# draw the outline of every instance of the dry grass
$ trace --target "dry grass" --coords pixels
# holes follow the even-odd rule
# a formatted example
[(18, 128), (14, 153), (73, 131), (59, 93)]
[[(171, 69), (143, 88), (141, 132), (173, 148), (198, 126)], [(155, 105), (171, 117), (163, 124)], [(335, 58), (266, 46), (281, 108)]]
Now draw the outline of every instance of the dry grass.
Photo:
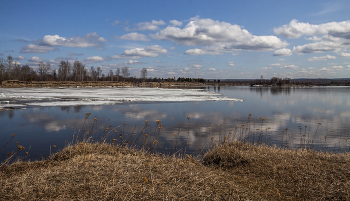
[(248, 188), (243, 188), (236, 184), (231, 178), (227, 178), (225, 171), (205, 166), (190, 157), (183, 159), (161, 155), (157, 156), (123, 147), (118, 147), (103, 143), (69, 146), (46, 161), (30, 162), (19, 162), (1, 167), (0, 172), (0, 198), (7, 200), (31, 199), (40, 200), (52, 199), (97, 200), (172, 200), (176, 199), (189, 200), (219, 200), (257, 198)]
[(188, 155), (183, 158), (161, 155), (155, 155), (125, 147), (115, 146), (105, 143), (88, 143), (69, 146), (45, 161), (27, 162), (18, 162), (0, 167), (0, 199), (9, 200), (73, 200), (215, 200), (346, 200), (350, 200), (350, 153), (323, 153), (306, 150), (287, 150), (263, 146), (256, 146), (236, 141), (228, 143), (222, 143), (207, 152), (201, 160), (195, 159)]
[(203, 164), (219, 167), (226, 170), (228, 175), (232, 176), (237, 184), (255, 191), (261, 197), (271, 200), (275, 200), (279, 199), (286, 200), (350, 200), (350, 153), (336, 153), (318, 152), (300, 149), (296, 150), (289, 150), (264, 146), (255, 146), (251, 144), (235, 141), (230, 143), (224, 143), (217, 146), (206, 154), (203, 160)]

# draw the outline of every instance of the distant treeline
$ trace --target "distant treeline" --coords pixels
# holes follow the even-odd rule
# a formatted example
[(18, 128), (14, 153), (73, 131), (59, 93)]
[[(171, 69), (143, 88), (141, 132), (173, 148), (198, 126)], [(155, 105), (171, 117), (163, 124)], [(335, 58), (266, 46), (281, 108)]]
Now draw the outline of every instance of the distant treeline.
[(147, 69), (143, 68), (140, 72), (141, 73), (139, 78), (135, 77), (130, 77), (129, 67), (118, 68), (114, 71), (110, 70), (107, 74), (103, 73), (101, 67), (96, 68), (92, 66), (89, 68), (87, 67), (79, 61), (72, 63), (62, 60), (59, 64), (57, 69), (52, 69), (51, 64), (43, 61), (39, 61), (37, 70), (35, 70), (27, 64), (21, 65), (17, 62), (14, 61), (13, 57), (10, 55), (5, 58), (0, 57), (0, 82), (6, 80), (33, 81), (117, 81), (140, 82), (195, 82), (219, 85), (249, 85), (251, 86), (256, 85), (271, 86), (294, 85), (350, 85), (350, 79), (295, 79), (274, 77), (270, 79), (242, 80), (244, 79), (238, 80), (206, 80), (202, 78), (187, 78), (183, 77), (173, 78), (153, 78), (147, 77)]
[(348, 79), (328, 79), (324, 78), (312, 79), (299, 79), (283, 78), (273, 77), (270, 79), (261, 79), (251, 80), (250, 83), (251, 86), (258, 85), (276, 86), (289, 85), (315, 85), (320, 86), (339, 85), (349, 85), (350, 87), (350, 78)]

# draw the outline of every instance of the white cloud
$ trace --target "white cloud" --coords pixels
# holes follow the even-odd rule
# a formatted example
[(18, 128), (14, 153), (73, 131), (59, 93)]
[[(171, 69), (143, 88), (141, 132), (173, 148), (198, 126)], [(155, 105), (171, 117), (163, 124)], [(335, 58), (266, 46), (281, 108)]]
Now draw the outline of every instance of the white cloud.
[(211, 19), (201, 19), (196, 17), (189, 20), (191, 20), (183, 29), (173, 26), (169, 26), (155, 34), (151, 35), (154, 38), (160, 40), (168, 40), (188, 46), (207, 45), (212, 45), (216, 47), (210, 47), (201, 51), (198, 49), (193, 49), (186, 51), (186, 54), (214, 54), (209, 51), (210, 49), (214, 51), (218, 54), (218, 52), (231, 52), (235, 50), (244, 50), (267, 51), (273, 50), (273, 49), (286, 47), (288, 43), (282, 41), (275, 36), (256, 36), (249, 33), (246, 29), (242, 29), (240, 25), (234, 25), (225, 22), (215, 21)]
[(199, 69), (200, 68), (202, 68), (202, 65), (198, 64), (192, 64), (191, 67)]
[(137, 48), (125, 50), (122, 54), (118, 55), (115, 55), (111, 58), (116, 59), (138, 59), (144, 57), (155, 57), (159, 56), (160, 53), (164, 54), (168, 52), (167, 50), (158, 45), (154, 45), (152, 46), (148, 46), (145, 48)]
[(341, 49), (342, 48), (342, 44), (334, 42), (320, 41), (322, 42), (318, 42), (306, 44), (301, 46), (293, 47), (293, 52), (300, 54), (301, 53), (321, 53), (327, 51), (336, 51)]
[(299, 22), (295, 19), (293, 19), (288, 25), (284, 25), (280, 27), (274, 29), (274, 32), (277, 34), (287, 38), (298, 38), (302, 36), (303, 35), (317, 35), (321, 34), (328, 35), (335, 37), (347, 39), (350, 39), (350, 20), (339, 22), (332, 22), (320, 24), (319, 25), (300, 22)]
[(176, 49), (173, 45), (173, 47), (168, 48), (171, 50), (175, 50)]
[(190, 55), (201, 55), (205, 54), (214, 55), (222, 54), (219, 50), (218, 52), (209, 50), (194, 48), (196, 49), (190, 49), (185, 51), (185, 54)]
[(20, 56), (13, 58), (16, 60), (25, 60), (25, 57), (24, 57), (20, 55)]
[(279, 68), (284, 69), (292, 69), (297, 70), (299, 67), (295, 65), (283, 65), (285, 66)]
[(270, 64), (270, 66), (281, 66), (281, 64), (279, 63), (273, 63), (275, 64)]
[(207, 70), (212, 71), (216, 71), (216, 69), (214, 68), (210, 68)]
[(168, 21), (173, 25), (176, 26), (181, 26), (183, 23), (181, 21), (173, 20)]
[(232, 62), (230, 61), (228, 65), (231, 66), (235, 66), (234, 62)]
[(339, 55), (342, 57), (345, 57), (350, 58), (350, 53), (341, 52)]
[(290, 49), (282, 48), (280, 49), (275, 50), (273, 56), (288, 56), (292, 55), (292, 51)]
[(105, 60), (105, 59), (99, 56), (93, 56), (91, 57), (87, 57), (84, 61), (86, 62), (84, 63), (88, 63), (101, 62)]
[(332, 66), (331, 69), (338, 70), (342, 70), (343, 68), (343, 66)]
[(31, 44), (28, 45), (23, 47), (22, 47), (20, 51), (22, 53), (46, 53), (48, 52), (57, 50), (58, 49), (50, 46), (42, 46)]
[(130, 60), (123, 63), (128, 64), (134, 64), (141, 63), (139, 61), (135, 60)]
[(39, 57), (35, 56), (34, 56), (28, 61), (31, 62), (40, 62), (41, 60)]
[(272, 70), (272, 67), (263, 67), (260, 69), (264, 71), (268, 70)]
[(137, 28), (131, 29), (128, 27), (125, 28), (126, 31), (139, 30), (146, 31), (144, 30), (149, 30), (154, 31), (159, 29), (159, 25), (163, 25), (167, 24), (165, 22), (161, 20), (158, 21), (154, 20), (150, 21), (152, 22), (141, 22), (136, 24)]
[(336, 57), (335, 56), (327, 55), (326, 56), (316, 57), (309, 58), (308, 61), (325, 61), (329, 59), (336, 59)]
[(111, 26), (115, 26), (115, 25), (119, 24), (119, 21), (116, 20), (112, 22), (111, 25)]
[(100, 37), (97, 33), (93, 32), (94, 33), (89, 33), (82, 37), (70, 37), (72, 38), (61, 37), (58, 35), (45, 35), (43, 39), (39, 41), (40, 45), (47, 46), (55, 46), (74, 47), (78, 47), (82, 48), (91, 47), (101, 47), (105, 46), (101, 43), (107, 41), (102, 37)]
[(332, 69), (326, 68), (325, 67), (318, 70), (319, 71), (323, 71), (327, 72), (334, 71)]
[(122, 36), (118, 37), (115, 37), (123, 40), (141, 41), (149, 41), (149, 39), (146, 35), (137, 33), (135, 32), (127, 34), (126, 34)]

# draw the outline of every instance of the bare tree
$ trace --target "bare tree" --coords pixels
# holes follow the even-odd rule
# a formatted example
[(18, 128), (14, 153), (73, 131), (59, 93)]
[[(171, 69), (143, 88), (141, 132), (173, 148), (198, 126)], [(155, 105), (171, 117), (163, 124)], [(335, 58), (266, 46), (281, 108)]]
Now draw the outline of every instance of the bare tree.
[(47, 80), (47, 76), (48, 76), (51, 70), (51, 65), (49, 63), (45, 63), (42, 61), (40, 61), (38, 65), (38, 72), (41, 80)]
[(7, 63), (7, 70), (9, 81), (11, 78), (13, 64), (13, 58), (10, 54), (7, 58), (6, 65)]
[(5, 80), (6, 70), (6, 65), (5, 61), (1, 56), (0, 59), (0, 81)]
[(19, 62), (14, 62), (14, 64), (13, 71), (12, 69), (14, 79), (20, 79), (21, 73), (21, 66), (17, 63)]
[(148, 75), (147, 71), (146, 67), (145, 69), (144, 67), (141, 71), (141, 79), (145, 80), (147, 77), (147, 73)]
[(94, 67), (95, 66), (91, 66), (90, 71), (90, 76), (92, 81), (97, 81), (97, 72)]
[(116, 71), (117, 81), (119, 81), (120, 73), (120, 68), (118, 67)]
[(130, 75), (129, 71), (129, 67), (123, 67), (121, 70), (121, 72), (124, 78), (124, 82), (126, 77), (127, 79)]
[(67, 81), (69, 78), (71, 71), (71, 64), (67, 61), (63, 61), (63, 59), (59, 65), (58, 76), (60, 81), (65, 80), (63, 81)]
[(84, 79), (85, 74), (86, 76), (86, 71), (85, 67), (81, 62), (77, 61), (75, 61), (73, 65), (73, 76), (75, 81), (83, 81)]
[(98, 67), (97, 68), (97, 76), (99, 79), (102, 75), (102, 70), (100, 66)]
[(27, 64), (25, 66), (24, 64), (21, 68), (21, 80), (24, 81), (28, 80), (30, 79), (31, 71), (34, 69), (30, 68)]
[(109, 74), (107, 75), (110, 77), (110, 81), (113, 81), (114, 73), (113, 75), (113, 70), (110, 70)]

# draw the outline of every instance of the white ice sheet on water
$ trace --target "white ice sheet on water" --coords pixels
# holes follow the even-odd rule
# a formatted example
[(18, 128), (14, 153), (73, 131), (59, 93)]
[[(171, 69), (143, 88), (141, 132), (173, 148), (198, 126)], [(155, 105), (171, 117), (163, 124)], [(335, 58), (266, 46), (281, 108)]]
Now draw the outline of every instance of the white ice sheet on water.
[(61, 89), (55, 88), (0, 88), (0, 108), (10, 107), (10, 105), (33, 106), (63, 106), (86, 105), (111, 105), (126, 102), (170, 102), (193, 101), (244, 101), (240, 99), (230, 98), (223, 95), (203, 90), (191, 89), (176, 89), (154, 88), (65, 88)]

